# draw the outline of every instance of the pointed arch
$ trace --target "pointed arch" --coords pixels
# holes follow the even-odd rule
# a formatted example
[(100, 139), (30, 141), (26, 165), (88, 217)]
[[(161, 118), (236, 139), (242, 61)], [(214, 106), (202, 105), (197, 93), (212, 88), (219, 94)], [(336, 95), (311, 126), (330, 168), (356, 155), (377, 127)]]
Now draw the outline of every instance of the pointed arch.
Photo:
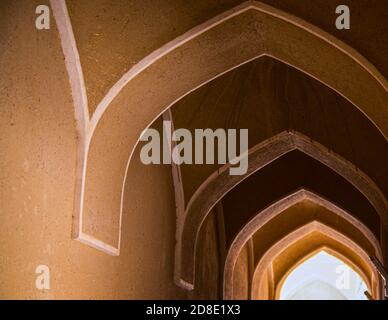
[[(85, 133), (81, 138), (78, 154), (77, 187), (73, 231), (74, 238), (96, 248), (116, 256), (120, 253), (121, 222), (124, 188), (129, 164), (139, 140), (140, 133), (174, 103), (192, 91), (226, 72), (263, 55), (268, 55), (294, 67), (323, 83), (351, 102), (363, 112), (384, 136), (388, 137), (387, 108), (387, 81), (372, 64), (350, 47), (322, 30), (294, 16), (256, 1), (249, 1), (225, 12), (196, 27), (150, 54), (127, 72), (110, 90), (100, 103), (92, 117), (87, 119)], [(85, 114), (86, 95), (79, 95), (76, 90), (83, 90), (82, 78), (74, 79), (73, 97), (79, 115)], [(65, 55), (72, 55), (74, 51), (64, 49)], [(58, 10), (56, 17), (57, 21), (64, 11)]]
[(286, 196), (269, 206), (259, 213), (254, 216), (243, 228), (234, 239), (229, 249), (225, 263), (224, 274), (224, 298), (229, 299), (233, 297), (233, 290), (232, 283), (234, 268), (238, 255), (245, 244), (254, 234), (258, 230), (275, 217), (294, 205), (304, 200), (308, 200), (328, 209), (329, 211), (354, 225), (369, 241), (372, 245), (375, 251), (376, 256), (382, 259), (382, 253), (380, 245), (373, 233), (361, 222), (349, 213), (332, 203), (328, 200), (310, 191), (303, 189), (301, 189), (296, 192)]
[[(349, 257), (331, 244), (319, 243), (313, 250), (308, 249), (307, 253), (297, 262), (285, 267), (285, 271), (278, 282), (275, 278), (274, 287), (273, 298), (278, 297), (279, 292), (279, 288), (287, 275), (301, 263), (319, 251), (324, 250), (335, 256), (346, 263), (356, 271), (363, 279), (374, 297), (378, 299), (381, 297), (381, 282), (379, 277), (369, 258), (368, 254), (356, 243), (341, 233), (320, 222), (314, 221), (303, 226), (289, 234), (275, 244), (265, 253), (257, 264), (254, 273), (252, 281), (252, 299), (261, 298), (259, 291), (259, 286), (262, 280), (262, 276), (267, 269), (271, 268), (272, 262), (278, 255), (284, 253), (294, 244), (303, 241), (310, 234), (314, 232), (318, 232), (339, 243), (355, 254), (360, 261)], [(232, 299), (232, 291), (228, 291), (226, 298)], [(359, 265), (359, 261), (363, 262), (364, 266)]]
[(176, 282), (189, 289), (193, 289), (195, 273), (195, 252), (196, 240), (201, 226), (207, 215), (215, 204), (227, 193), (251, 175), (282, 156), (294, 150), (298, 150), (320, 162), (344, 178), (361, 192), (369, 201), (382, 218), (386, 217), (388, 208), (387, 202), (383, 194), (375, 184), (368, 176), (344, 159), (320, 144), (297, 132), (293, 131), (285, 131), (255, 146), (249, 150), (249, 164), (247, 174), (240, 176), (230, 176), (227, 169), (229, 165), (228, 164), (212, 174), (197, 190), (189, 202), (185, 212), (185, 217), (182, 234), (180, 240), (178, 237), (176, 256)]

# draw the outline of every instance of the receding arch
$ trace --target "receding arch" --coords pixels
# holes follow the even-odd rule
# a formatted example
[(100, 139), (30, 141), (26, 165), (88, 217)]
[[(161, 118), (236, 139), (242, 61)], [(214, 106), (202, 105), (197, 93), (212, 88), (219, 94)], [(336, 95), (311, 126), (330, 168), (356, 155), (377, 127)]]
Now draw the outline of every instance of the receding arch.
[(269, 206), (259, 213), (254, 216), (243, 228), (234, 239), (228, 251), (225, 263), (224, 274), (224, 297), (229, 300), (232, 296), (233, 290), (232, 283), (234, 268), (238, 256), (245, 243), (253, 236), (255, 232), (275, 217), (294, 205), (304, 200), (308, 200), (326, 208), (334, 214), (349, 222), (362, 232), (362, 233), (369, 241), (373, 246), (376, 255), (381, 259), (382, 257), (382, 252), (378, 241), (372, 232), (363, 224), (349, 213), (322, 197), (305, 189), (301, 189), (289, 195), (288, 195)]
[[(283, 275), (278, 282), (275, 290), (274, 291), (274, 297), (278, 300), (280, 299), (282, 288), (283, 290), (284, 285), (288, 278), (291, 273), (304, 263), (319, 253), (324, 252), (344, 263), (352, 269), (356, 274), (360, 276), (360, 277), (367, 286), (368, 291), (371, 292), (373, 287), (371, 279), (368, 278), (367, 274), (354, 263), (353, 261), (342, 254), (332, 249), (328, 246), (321, 245), (314, 250), (310, 252), (297, 262), (293, 264), (289, 268)], [(255, 294), (252, 290), (252, 299), (254, 299), (257, 292), (256, 290)], [(324, 280), (322, 277), (321, 279), (323, 282)]]
[[(285, 271), (278, 282), (275, 279), (272, 297), (268, 298), (277, 298), (279, 293), (279, 289), (282, 283), (289, 273), (301, 263), (319, 251), (324, 250), (335, 256), (346, 263), (356, 271), (363, 279), (374, 297), (379, 299), (381, 296), (381, 284), (380, 279), (366, 252), (353, 241), (339, 232), (317, 221), (313, 221), (292, 232), (271, 247), (264, 255), (257, 264), (254, 273), (252, 281), (252, 299), (256, 299), (265, 298), (263, 293), (259, 289), (262, 280), (262, 276), (267, 268), (271, 268), (272, 261), (279, 255), (287, 251), (289, 247), (296, 243), (301, 242), (309, 235), (315, 232), (320, 233), (341, 244), (356, 255), (362, 261), (366, 267), (361, 266), (356, 260), (349, 258), (342, 252), (332, 245), (323, 243), (313, 244), (312, 250), (308, 249), (301, 259), (296, 262), (292, 262), (289, 266), (285, 265)], [(226, 298), (233, 298), (231, 296)]]
[(187, 288), (192, 289), (195, 275), (195, 249), (197, 236), (203, 222), (213, 206), (228, 192), (252, 174), (282, 156), (294, 150), (298, 150), (319, 161), (343, 177), (361, 192), (369, 201), (382, 218), (386, 217), (387, 213), (387, 203), (383, 194), (375, 184), (368, 176), (344, 159), (320, 144), (297, 132), (293, 131), (285, 131), (257, 145), (249, 150), (249, 166), (246, 175), (240, 176), (230, 176), (227, 169), (229, 166), (228, 164), (212, 174), (197, 190), (190, 200), (185, 213), (185, 219), (180, 243), (178, 238), (176, 258), (176, 281)]
[[(385, 120), (387, 111), (386, 105), (387, 85), (385, 78), (363, 57), (345, 44), (319, 29), (294, 16), (255, 1), (249, 1), (220, 15), (193, 29), (164, 46), (145, 58), (121, 78), (111, 89), (98, 106), (95, 113), (87, 124), (85, 139), (80, 145), (78, 179), (80, 183), (80, 189), (76, 197), (74, 227), (74, 238), (113, 255), (119, 254), (123, 189), (128, 169), (128, 165), (137, 144), (141, 132), (146, 127), (166, 109), (185, 95), (225, 72), (262, 55), (271, 56), (300, 70), (325, 84), (350, 101), (364, 113), (387, 138), (388, 126)], [(318, 53), (322, 60), (315, 59)], [(206, 63), (207, 68), (202, 67)]]
[[(148, 55), (121, 77), (109, 91), (98, 105), (96, 111), (91, 118), (91, 126), (93, 130), (103, 114), (115, 98), (133, 78), (153, 64), (174, 50), (180, 47), (210, 30), (235, 17), (250, 11), (255, 11), (286, 22), (303, 30), (326, 42), (359, 64), (368, 73), (387, 91), (388, 84), (384, 76), (365, 58), (355, 50), (330, 34), (311, 24), (295, 16), (282, 11), (259, 1), (250, 0), (222, 13), (190, 30), (179, 37), (171, 41)], [(384, 122), (384, 118), (379, 121), (384, 129), (381, 129), (379, 124), (372, 120), (386, 138), (388, 126)], [(272, 56), (292, 66), (292, 62), (288, 62), (275, 54), (271, 53), (269, 46), (262, 55)], [(336, 91), (347, 99), (352, 99), (328, 83), (316, 76), (317, 80), (322, 82)], [(299, 68), (295, 65), (294, 67), (306, 73), (315, 78), (314, 73), (310, 73), (304, 68)], [(362, 107), (356, 104), (357, 107), (372, 119)], [(231, 68), (232, 69), (251, 60), (247, 60)], [(231, 69), (225, 69), (222, 73), (229, 71)], [(208, 83), (211, 79), (206, 81)]]

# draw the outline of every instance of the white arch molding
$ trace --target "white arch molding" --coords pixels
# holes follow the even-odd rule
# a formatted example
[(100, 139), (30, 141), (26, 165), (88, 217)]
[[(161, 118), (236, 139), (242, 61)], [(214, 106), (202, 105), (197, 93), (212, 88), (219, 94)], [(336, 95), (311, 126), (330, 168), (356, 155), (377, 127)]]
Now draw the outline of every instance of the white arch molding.
[[(270, 266), (275, 257), (284, 252), (293, 244), (304, 239), (308, 235), (313, 232), (319, 232), (340, 243), (356, 254), (368, 267), (368, 272), (371, 276), (370, 278), (360, 266), (354, 261), (330, 246), (326, 245), (318, 245), (316, 249), (306, 255), (306, 256), (300, 260), (304, 260), (319, 251), (324, 250), (338, 257), (354, 269), (364, 280), (373, 296), (380, 300), (381, 296), (381, 287), (382, 283), (378, 274), (365, 251), (355, 242), (334, 229), (318, 221), (313, 221), (302, 226), (289, 234), (280, 240), (271, 247), (267, 251), (256, 265), (252, 281), (251, 299), (255, 299), (260, 298), (259, 287), (262, 280), (263, 270)], [(276, 298), (279, 293), (279, 289), (287, 276), (301, 261), (296, 261), (283, 275), (278, 283), (275, 283), (274, 292)], [(228, 286), (231, 291), (225, 292), (225, 299), (233, 299), (233, 287)]]
[(294, 67), (323, 83), (354, 104), (371, 120), (384, 136), (388, 137), (387, 108), (387, 81), (372, 64), (350, 47), (327, 33), (296, 17), (256, 1), (248, 1), (209, 20), (163, 46), (146, 57), (126, 73), (109, 91), (99, 104), (94, 114), (89, 119), (86, 92), (78, 52), (64, 0), (50, 0), (61, 38), (76, 110), (80, 138), (78, 157), (77, 184), (73, 231), (73, 238), (113, 255), (118, 255), (120, 251), (121, 226), (124, 186), (130, 161), (137, 144), (140, 133), (174, 103), (192, 91), (230, 70), (261, 56), (270, 56)]
[(186, 208), (184, 224), (182, 228), (183, 232), (177, 242), (176, 255), (176, 266), (175, 270), (176, 282), (188, 289), (193, 289), (195, 274), (195, 265), (196, 243), (201, 226), (213, 206), (231, 190), (251, 175), (287, 153), (297, 150), (320, 162), (344, 178), (367, 198), (380, 216), (385, 217), (388, 211), (388, 205), (383, 193), (369, 177), (349, 162), (325, 147), (300, 133), (293, 131), (284, 131), (260, 143), (249, 150), (249, 160), (247, 174), (240, 176), (230, 176), (228, 172), (229, 164), (224, 165), (205, 180), (192, 196)]
[(358, 229), (372, 245), (375, 251), (376, 256), (380, 259), (382, 258), (382, 253), (380, 245), (374, 234), (360, 221), (353, 216), (352, 215), (321, 196), (305, 189), (301, 189), (293, 193), (280, 199), (257, 214), (243, 227), (233, 240), (228, 252), (224, 269), (224, 299), (232, 299), (233, 295), (233, 274), (235, 265), (239, 254), (246, 243), (254, 234), (258, 230), (275, 217), (294, 205), (303, 201), (308, 200), (327, 209), (350, 223)]

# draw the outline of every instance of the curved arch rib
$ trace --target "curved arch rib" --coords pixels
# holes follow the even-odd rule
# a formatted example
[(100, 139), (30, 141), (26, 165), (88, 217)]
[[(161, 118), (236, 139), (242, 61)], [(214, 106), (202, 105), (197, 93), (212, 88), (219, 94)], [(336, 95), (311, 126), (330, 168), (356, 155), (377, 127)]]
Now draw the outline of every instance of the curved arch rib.
[[(260, 278), (264, 270), (270, 265), (274, 258), (286, 250), (291, 245), (301, 240), (311, 233), (317, 231), (340, 243), (356, 254), (369, 267), (369, 271), (372, 277), (368, 277), (362, 268), (357, 265), (357, 263), (342, 254), (333, 248), (321, 245), (305, 256), (306, 258), (314, 253), (323, 249), (327, 249), (347, 263), (359, 273), (375, 296), (380, 297), (380, 283), (378, 275), (365, 251), (356, 243), (341, 233), (320, 222), (314, 221), (303, 226), (292, 232), (280, 240), (270, 248), (263, 256), (257, 264), (253, 275), (252, 290), (252, 298), (256, 298), (256, 293), (259, 292), (258, 288), (261, 281)], [(233, 290), (232, 283), (230, 283), (229, 279), (224, 279), (229, 282), (225, 282), (224, 294), (226, 299), (233, 299)], [(286, 270), (279, 283), (274, 284), (275, 294), (278, 292), (279, 286), (287, 275), (299, 264), (297, 262)]]
[[(101, 117), (114, 99), (127, 84), (140, 73), (145, 70), (151, 65), (168, 54), (172, 51), (208, 31), (229, 20), (250, 10), (258, 11), (287, 22), (310, 33), (331, 45), (343, 53), (363, 67), (387, 92), (388, 84), (384, 76), (364, 57), (355, 50), (330, 34), (311, 24), (295, 16), (282, 11), (259, 1), (247, 1), (239, 5), (218, 15), (211, 19), (193, 28), (187, 32), (173, 40), (167, 43), (144, 58), (134, 66), (117, 81), (98, 105), (96, 111), (92, 117), (90, 127), (91, 131), (93, 131)], [(382, 131), (387, 138), (387, 132)], [(379, 128), (379, 124), (375, 125)]]
[[(110, 90), (98, 106), (95, 113), (89, 121), (78, 151), (77, 192), (75, 207), (73, 233), (74, 238), (113, 255), (118, 255), (120, 250), (121, 222), (124, 189), (129, 163), (144, 128), (148, 126), (165, 110), (177, 101), (192, 91), (224, 73), (256, 58), (263, 55), (271, 56), (300, 70), (331, 88), (358, 107), (375, 125), (386, 138), (388, 136), (387, 109), (387, 81), (372, 64), (350, 47), (327, 33), (296, 17), (256, 1), (248, 1), (196, 27), (152, 53), (127, 72)], [(82, 97), (73, 90), (73, 96), (81, 114), (87, 106), (86, 95)], [(80, 82), (80, 89), (84, 88)]]
[(343, 177), (361, 192), (370, 202), (382, 219), (387, 216), (388, 208), (387, 202), (382, 192), (368, 176), (358, 169), (352, 164), (320, 144), (297, 132), (293, 131), (285, 131), (257, 145), (249, 150), (249, 164), (247, 173), (242, 176), (230, 176), (228, 173), (228, 164), (212, 174), (197, 190), (190, 200), (185, 212), (185, 217), (182, 234), (177, 243), (176, 252), (176, 282), (183, 287), (192, 290), (195, 276), (195, 253), (196, 243), (200, 227), (213, 206), (228, 192), (248, 177), (265, 166), (282, 156), (294, 150), (298, 150), (319, 161)]

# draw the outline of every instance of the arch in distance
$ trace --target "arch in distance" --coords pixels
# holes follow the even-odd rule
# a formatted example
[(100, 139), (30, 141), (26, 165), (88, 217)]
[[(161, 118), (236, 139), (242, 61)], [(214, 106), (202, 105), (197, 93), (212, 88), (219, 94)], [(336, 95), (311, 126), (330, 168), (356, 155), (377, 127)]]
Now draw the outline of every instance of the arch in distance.
[[(279, 297), (279, 290), (282, 284), (289, 274), (301, 263), (319, 251), (324, 250), (346, 263), (360, 275), (367, 285), (370, 292), (374, 298), (381, 299), (381, 280), (370, 260), (368, 254), (356, 243), (341, 233), (322, 223), (314, 221), (303, 226), (292, 232), (276, 243), (267, 251), (256, 265), (254, 271), (252, 282), (252, 286), (251, 299), (273, 299)], [(266, 271), (272, 269), (272, 261), (281, 254), (287, 253), (288, 248), (291, 248), (293, 244), (303, 242), (307, 236), (315, 232), (325, 235), (330, 239), (334, 240), (332, 244), (325, 243), (325, 241), (314, 244), (304, 252), (302, 257), (295, 263), (285, 263), (284, 270), (281, 276), (272, 283), (272, 294), (264, 292), (260, 288)], [(357, 258), (347, 256), (345, 251), (354, 252)], [(335, 244), (336, 242), (347, 248), (344, 250)], [(230, 300), (233, 296), (226, 296)], [(361, 260), (363, 265), (359, 264)]]
[(347, 221), (360, 231), (373, 247), (375, 252), (373, 252), (380, 260), (383, 257), (381, 248), (379, 242), (371, 231), (364, 224), (349, 213), (321, 196), (303, 188), (280, 199), (255, 215), (239, 232), (233, 240), (229, 248), (225, 262), (224, 271), (224, 299), (231, 299), (233, 296), (233, 278), (234, 268), (238, 257), (242, 249), (249, 239), (262, 227), (290, 207), (303, 201), (308, 200), (327, 209), (332, 213)]
[(368, 200), (382, 219), (387, 216), (388, 208), (387, 202), (383, 193), (373, 181), (365, 174), (349, 162), (320, 144), (312, 140), (306, 136), (294, 131), (286, 131), (266, 140), (251, 148), (248, 153), (249, 157), (248, 168), (246, 175), (236, 176), (230, 176), (228, 172), (229, 164), (227, 164), (212, 174), (197, 190), (188, 203), (185, 213), (185, 218), (181, 238), (178, 238), (177, 244), (175, 278), (177, 283), (186, 288), (193, 289), (195, 274), (195, 262), (196, 242), (202, 224), (213, 206), (227, 193), (248, 177), (270, 163), (284, 155), (294, 150), (298, 150), (317, 160), (344, 178), (361, 192)]

